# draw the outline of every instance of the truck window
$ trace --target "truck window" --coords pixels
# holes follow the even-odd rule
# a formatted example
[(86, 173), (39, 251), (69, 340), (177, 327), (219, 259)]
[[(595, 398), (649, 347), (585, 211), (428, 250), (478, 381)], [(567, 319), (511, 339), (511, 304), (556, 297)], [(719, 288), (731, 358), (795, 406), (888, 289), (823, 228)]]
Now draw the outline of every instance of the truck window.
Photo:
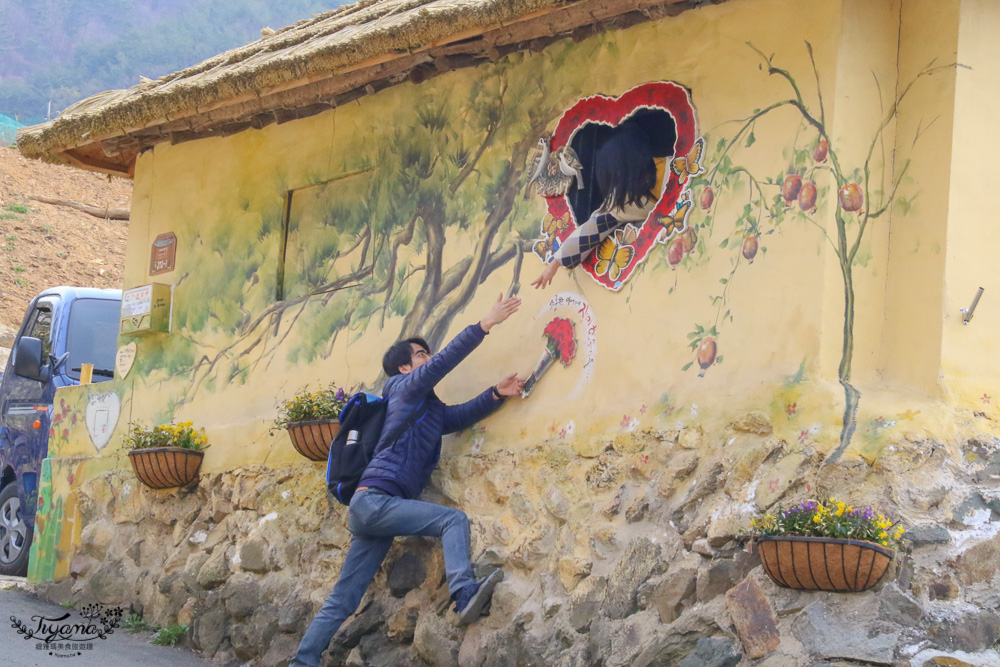
[(25, 336), (37, 338), (41, 341), (42, 347), (42, 363), (48, 363), (48, 356), (51, 352), (51, 338), (52, 310), (46, 306), (38, 306), (31, 315)]
[(93, 382), (100, 382), (112, 379), (115, 361), (121, 303), (115, 300), (79, 299), (73, 303), (69, 318), (67, 345), (68, 358), (65, 368), (65, 373), (74, 379), (79, 379), (81, 364), (91, 362), (94, 366)]

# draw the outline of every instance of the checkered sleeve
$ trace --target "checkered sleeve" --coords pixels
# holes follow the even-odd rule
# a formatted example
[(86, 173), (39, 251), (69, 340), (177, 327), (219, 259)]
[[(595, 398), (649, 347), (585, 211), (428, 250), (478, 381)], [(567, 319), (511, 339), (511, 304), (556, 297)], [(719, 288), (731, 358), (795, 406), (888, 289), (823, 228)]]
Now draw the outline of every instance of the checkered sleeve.
[(553, 258), (568, 269), (575, 268), (617, 227), (622, 223), (608, 213), (596, 213), (570, 234), (554, 254)]

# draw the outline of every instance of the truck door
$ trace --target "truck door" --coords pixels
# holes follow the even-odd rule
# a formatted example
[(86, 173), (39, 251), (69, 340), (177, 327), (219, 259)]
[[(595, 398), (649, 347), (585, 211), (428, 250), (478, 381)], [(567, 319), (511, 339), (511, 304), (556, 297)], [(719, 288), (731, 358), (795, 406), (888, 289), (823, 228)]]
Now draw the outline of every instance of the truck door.
[[(4, 460), (13, 467), (21, 488), (21, 509), (24, 517), (33, 517), (37, 500), (37, 472), (41, 467), (41, 461), (46, 455), (51, 406), (54, 398), (55, 386), (53, 382), (43, 383), (16, 375), (13, 371), (13, 356), (4, 377), (0, 395), (0, 421), (5, 427), (5, 437), (0, 442), (8, 451), (4, 451)], [(41, 297), (27, 317), (19, 337), (27, 336), (37, 338), (42, 342), (43, 363), (47, 362), (53, 344), (53, 318), (58, 311), (59, 296)]]

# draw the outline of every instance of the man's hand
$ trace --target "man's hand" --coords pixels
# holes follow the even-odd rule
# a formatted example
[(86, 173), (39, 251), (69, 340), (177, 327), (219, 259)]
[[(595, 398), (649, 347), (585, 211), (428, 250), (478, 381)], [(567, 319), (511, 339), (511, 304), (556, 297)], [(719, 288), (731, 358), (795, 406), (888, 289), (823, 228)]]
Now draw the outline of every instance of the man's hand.
[(520, 298), (515, 296), (505, 299), (504, 300), (502, 292), (488, 314), (479, 323), (483, 330), (488, 333), (492, 327), (508, 319), (513, 313), (517, 311), (521, 303)]
[(516, 373), (505, 378), (495, 386), (497, 393), (505, 397), (510, 397), (520, 395), (523, 389), (524, 384), (524, 380), (517, 377)]
[(552, 260), (545, 268), (540, 276), (536, 280), (531, 283), (536, 289), (542, 289), (548, 286), (552, 281), (560, 266), (559, 262)]

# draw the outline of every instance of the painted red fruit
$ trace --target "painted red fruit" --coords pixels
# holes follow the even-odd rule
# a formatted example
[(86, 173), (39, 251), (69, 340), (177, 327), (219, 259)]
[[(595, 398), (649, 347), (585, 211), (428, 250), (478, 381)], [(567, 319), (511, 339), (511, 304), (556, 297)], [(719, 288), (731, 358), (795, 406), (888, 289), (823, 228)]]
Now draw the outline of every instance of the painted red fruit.
[(703, 210), (707, 210), (710, 209), (714, 201), (714, 194), (713, 189), (709, 186), (705, 187), (700, 196), (700, 205)]
[(852, 212), (858, 211), (863, 206), (863, 195), (859, 186), (854, 183), (848, 183), (841, 188), (838, 194), (840, 205), (845, 211)]
[(742, 256), (747, 259), (750, 264), (752, 264), (753, 260), (757, 253), (759, 247), (757, 237), (755, 236), (749, 236), (744, 239), (742, 247)]
[(799, 205), (802, 211), (810, 211), (814, 209), (816, 205), (817, 195), (817, 188), (815, 183), (810, 181), (803, 184), (799, 196)]
[(829, 148), (827, 140), (821, 138), (815, 147), (813, 157), (815, 162), (819, 162), (820, 163), (825, 162), (827, 157)]
[(712, 365), (716, 359), (717, 345), (713, 337), (709, 336), (702, 340), (697, 349), (696, 357), (701, 370), (698, 376), (703, 376), (706, 369)]
[(689, 226), (679, 237), (681, 241), (682, 249), (684, 254), (690, 254), (695, 249), (698, 237), (697, 238), (697, 233), (693, 227)]
[(679, 237), (675, 237), (668, 246), (667, 256), (668, 262), (671, 267), (675, 267), (683, 259), (684, 253), (683, 240)]
[(785, 179), (782, 188), (782, 196), (786, 202), (790, 203), (798, 198), (800, 190), (802, 186), (802, 180), (800, 176), (796, 174), (789, 174)]

